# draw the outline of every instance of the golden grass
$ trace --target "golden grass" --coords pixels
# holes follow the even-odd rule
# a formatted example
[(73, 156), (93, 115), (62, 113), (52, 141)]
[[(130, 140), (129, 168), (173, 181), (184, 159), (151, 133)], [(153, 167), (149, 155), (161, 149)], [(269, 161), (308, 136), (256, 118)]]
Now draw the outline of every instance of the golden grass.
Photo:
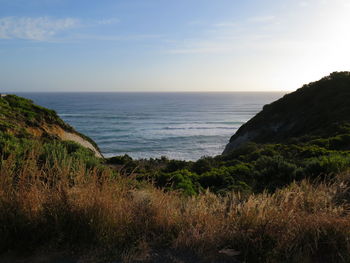
[(339, 175), (333, 183), (313, 183), (306, 181), (295, 183), (272, 194), (265, 193), (243, 197), (233, 192), (223, 198), (207, 192), (194, 197), (185, 197), (175, 192), (165, 192), (150, 185), (144, 184), (116, 176), (107, 168), (87, 169), (82, 161), (79, 166), (66, 156), (62, 159), (39, 164), (36, 158), (36, 148), (29, 152), (20, 165), (11, 157), (0, 162), (0, 251), (5, 252), (9, 250), (35, 250), (39, 248), (70, 249), (93, 249), (108, 259), (118, 258), (126, 262), (149, 260), (155, 252), (170, 251), (192, 253), (200, 258), (210, 260), (220, 256), (219, 251), (223, 249), (234, 251), (236, 259), (248, 262), (350, 262), (350, 223), (348, 182), (350, 175), (346, 173)]

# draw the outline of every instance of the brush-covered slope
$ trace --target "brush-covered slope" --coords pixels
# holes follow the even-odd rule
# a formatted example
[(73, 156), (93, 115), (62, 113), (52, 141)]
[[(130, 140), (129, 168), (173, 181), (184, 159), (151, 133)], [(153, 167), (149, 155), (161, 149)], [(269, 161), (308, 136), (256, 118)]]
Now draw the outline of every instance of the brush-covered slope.
[(19, 137), (42, 139), (56, 139), (66, 141), (73, 141), (88, 149), (92, 150), (97, 157), (102, 157), (102, 156), (95, 142), (86, 136), (79, 133), (57, 116), (56, 112), (37, 105), (36, 105), (30, 100), (13, 95), (2, 95), (0, 98), (0, 132), (4, 134), (10, 134)]
[[(343, 148), (350, 148), (350, 72), (335, 72), (330, 75), (319, 80), (306, 85), (294, 92), (286, 95), (282, 98), (268, 105), (265, 105), (262, 111), (241, 127), (231, 138), (229, 144), (225, 147), (224, 155), (233, 150), (250, 141), (258, 143), (285, 143), (296, 140), (303, 141), (317, 140), (338, 136), (338, 144)], [(337, 143), (334, 139), (331, 143)]]

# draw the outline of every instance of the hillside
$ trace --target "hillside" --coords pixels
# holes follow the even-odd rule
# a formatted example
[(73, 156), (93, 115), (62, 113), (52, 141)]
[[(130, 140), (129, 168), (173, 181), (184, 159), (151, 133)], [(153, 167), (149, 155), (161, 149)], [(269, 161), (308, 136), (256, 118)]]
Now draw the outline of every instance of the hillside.
[[(166, 158), (134, 160), (126, 155), (107, 159), (96, 157), (97, 148), (92, 140), (80, 134), (60, 119), (55, 112), (36, 105), (26, 99), (9, 95), (0, 99), (0, 262), (182, 262), (187, 263), (224, 262), (350, 262), (350, 151), (347, 143), (350, 137), (348, 121), (348, 73), (335, 73), (319, 82), (312, 83), (268, 106), (243, 127), (255, 127), (261, 133), (253, 140), (232, 148), (227, 154), (214, 157), (204, 157), (196, 161), (170, 160)], [(273, 126), (276, 122), (285, 124), (278, 134), (272, 129), (257, 124), (265, 121)], [(72, 135), (79, 140), (91, 144), (95, 150), (72, 141)], [(290, 128), (285, 123), (293, 123)]]
[(268, 105), (264, 106), (263, 110), (241, 127), (231, 138), (229, 143), (224, 150), (224, 155), (248, 142), (265, 143), (286, 143), (297, 140), (302, 141), (309, 141), (322, 138), (327, 139), (333, 137), (338, 136), (337, 141), (332, 141), (344, 149), (350, 149), (350, 72), (335, 72), (330, 75), (319, 80), (306, 85), (294, 92), (286, 95), (282, 98)]
[(36, 105), (30, 100), (13, 95), (2, 95), (0, 98), (0, 132), (18, 137), (41, 139), (41, 140), (56, 139), (66, 141), (72, 141), (77, 143), (84, 147), (93, 151), (96, 157), (102, 157), (98, 147), (94, 141), (85, 135), (79, 133), (57, 116), (56, 112), (37, 105)]

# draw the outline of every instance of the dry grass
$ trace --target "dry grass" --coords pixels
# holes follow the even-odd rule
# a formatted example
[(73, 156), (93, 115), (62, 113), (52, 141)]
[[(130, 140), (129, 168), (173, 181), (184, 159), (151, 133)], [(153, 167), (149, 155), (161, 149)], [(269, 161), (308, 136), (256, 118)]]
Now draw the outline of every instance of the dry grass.
[(174, 192), (167, 193), (150, 185), (141, 186), (133, 181), (113, 175), (110, 169), (87, 169), (82, 161), (79, 165), (73, 164), (69, 157), (38, 165), (34, 148), (23, 161), (20, 166), (10, 157), (0, 162), (0, 251), (5, 252), (9, 250), (33, 250), (44, 248), (85, 250), (92, 248), (106, 259), (118, 258), (125, 262), (148, 260), (153, 256), (154, 252), (169, 251), (192, 253), (203, 259), (211, 260), (220, 255), (218, 251), (227, 249), (237, 254), (236, 259), (248, 262), (350, 262), (350, 221), (348, 187), (349, 175), (345, 173), (332, 183), (321, 183), (313, 184), (307, 181), (292, 185), (273, 194), (262, 194), (245, 197), (232, 193), (225, 197), (220, 197), (208, 192), (195, 197), (188, 198)]

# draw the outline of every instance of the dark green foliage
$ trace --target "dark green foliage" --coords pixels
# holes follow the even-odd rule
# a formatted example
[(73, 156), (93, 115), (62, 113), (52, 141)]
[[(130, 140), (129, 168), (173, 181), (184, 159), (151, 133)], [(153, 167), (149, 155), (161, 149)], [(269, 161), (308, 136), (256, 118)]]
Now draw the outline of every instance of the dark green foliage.
[[(138, 176), (139, 180), (149, 179), (155, 182), (157, 186), (169, 189), (181, 189), (188, 193), (198, 193), (198, 189), (209, 189), (214, 192), (219, 193), (227, 192), (232, 190), (243, 192), (260, 192), (267, 189), (273, 191), (278, 188), (286, 185), (296, 180), (300, 180), (304, 178), (316, 178), (321, 175), (334, 174), (346, 170), (350, 165), (350, 153), (343, 151), (337, 151), (331, 150), (315, 145), (288, 145), (272, 144), (260, 145), (251, 143), (236, 150), (229, 156), (219, 156), (212, 158), (208, 157), (198, 160), (197, 162), (173, 161), (157, 159), (143, 160), (129, 160), (124, 165), (124, 169), (135, 172)], [(122, 157), (116, 157), (116, 161), (124, 158)]]
[(308, 159), (304, 161), (305, 167), (305, 176), (312, 177), (314, 177), (320, 175), (327, 175), (331, 174), (334, 175), (345, 170), (350, 167), (350, 155), (341, 154), (337, 153), (338, 154), (331, 154), (327, 156), (322, 156), (315, 158)]
[(268, 156), (263, 156), (256, 161), (255, 166), (256, 174), (257, 176), (256, 180), (260, 183), (257, 187), (258, 190), (262, 191), (266, 189), (271, 191), (276, 189), (276, 188), (284, 186), (287, 182), (291, 182), (296, 179), (297, 175), (300, 170), (294, 163), (289, 162), (280, 155), (276, 155), (272, 157)]
[(171, 172), (169, 173), (180, 170), (187, 169), (189, 166), (188, 162), (180, 160), (168, 160), (167, 159), (165, 168), (163, 170), (166, 172)]
[(201, 174), (210, 171), (215, 165), (215, 163), (211, 157), (202, 157), (202, 158), (195, 162), (192, 166), (192, 171), (193, 171), (198, 174)]
[(200, 189), (200, 187), (196, 182), (198, 179), (198, 175), (187, 170), (179, 170), (174, 172), (168, 173), (161, 173), (156, 176), (156, 181), (158, 185), (164, 187), (164, 185), (167, 189), (180, 190), (186, 195), (193, 195), (198, 193)]
[(318, 81), (306, 85), (294, 92), (286, 95), (282, 98), (268, 105), (264, 106), (263, 110), (241, 127), (233, 137), (232, 135), (231, 142), (240, 136), (249, 133), (256, 133), (252, 141), (260, 143), (285, 143), (296, 137), (298, 141), (304, 137), (328, 138), (337, 135), (345, 129), (347, 134), (350, 123), (350, 72), (335, 72), (330, 75)]
[[(181, 188), (188, 193), (193, 193), (190, 189), (195, 189), (194, 193), (199, 189), (209, 189), (216, 193), (222, 193), (230, 191), (251, 192), (261, 192), (265, 190), (273, 191), (294, 181), (298, 181), (305, 178), (310, 178), (315, 179), (321, 176), (336, 174), (350, 168), (350, 152), (345, 150), (335, 150), (327, 145), (322, 146), (316, 139), (308, 143), (290, 144), (261, 144), (249, 143), (233, 151), (228, 155), (213, 157), (206, 157), (194, 162), (189, 162), (163, 159), (135, 160), (129, 162), (126, 167), (130, 166), (137, 173), (140, 180), (147, 178), (156, 182), (157, 186), (164, 187), (169, 190)], [(183, 179), (187, 182), (179, 184)]]
[(245, 191), (243, 192), (251, 191), (251, 187), (248, 186), (245, 182), (249, 182), (252, 186), (252, 177), (253, 173), (252, 168), (245, 164), (239, 164), (239, 165), (228, 167), (223, 166), (219, 168), (214, 168), (200, 176), (199, 181), (202, 187), (207, 188), (215, 192), (232, 191), (232, 190)]
[(123, 165), (125, 165), (132, 161), (132, 158), (128, 155), (126, 154), (122, 156), (117, 156), (109, 158), (106, 160), (108, 164)]

